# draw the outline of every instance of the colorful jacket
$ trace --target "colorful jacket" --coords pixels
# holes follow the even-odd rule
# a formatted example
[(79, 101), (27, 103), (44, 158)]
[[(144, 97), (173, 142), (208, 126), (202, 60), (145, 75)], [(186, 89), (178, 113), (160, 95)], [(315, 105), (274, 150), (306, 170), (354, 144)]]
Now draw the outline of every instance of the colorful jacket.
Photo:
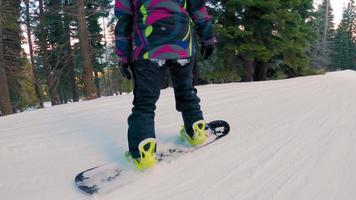
[(123, 64), (133, 60), (146, 59), (173, 59), (188, 58), (193, 55), (193, 39), (191, 18), (197, 27), (197, 32), (200, 38), (202, 45), (208, 45), (216, 42), (213, 32), (213, 28), (211, 18), (208, 14), (205, 4), (207, 0), (115, 0), (115, 14), (118, 19), (115, 30), (116, 44), (116, 53), (120, 58), (121, 63)]

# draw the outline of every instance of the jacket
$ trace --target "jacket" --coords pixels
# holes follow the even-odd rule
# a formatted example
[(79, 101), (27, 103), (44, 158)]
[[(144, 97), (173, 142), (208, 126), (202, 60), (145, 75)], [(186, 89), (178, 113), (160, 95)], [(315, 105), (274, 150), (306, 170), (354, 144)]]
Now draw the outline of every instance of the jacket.
[(193, 55), (193, 47), (192, 20), (197, 28), (197, 32), (201, 41), (202, 45), (208, 45), (217, 42), (213, 33), (213, 28), (211, 20), (211, 16), (208, 15), (204, 0), (115, 0), (115, 15), (118, 19), (115, 29), (115, 50), (120, 59), (121, 64), (142, 59), (177, 59), (188, 58)]

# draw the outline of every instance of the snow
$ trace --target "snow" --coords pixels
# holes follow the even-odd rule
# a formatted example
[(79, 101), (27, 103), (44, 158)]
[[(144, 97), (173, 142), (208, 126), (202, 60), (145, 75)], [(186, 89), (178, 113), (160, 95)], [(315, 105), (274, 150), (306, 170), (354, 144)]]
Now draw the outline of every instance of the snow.
[[(124, 153), (127, 148), (127, 117), (130, 113), (132, 98), (132, 94), (102, 98), (96, 100), (51, 107), (0, 118), (0, 199), (13, 200), (66, 200), (97, 199), (103, 200), (124, 199), (166, 200), (195, 199), (213, 200), (218, 199), (321, 199), (325, 200), (332, 199), (344, 200), (355, 199), (356, 193), (356, 71), (340, 71), (322, 75), (275, 81), (198, 86), (198, 94), (202, 100), (202, 107), (207, 120), (224, 119), (230, 122), (231, 130), (230, 135), (207, 147), (181, 157), (173, 162), (160, 164), (155, 168), (142, 174), (139, 179), (106, 195), (91, 197), (79, 192), (75, 187), (73, 181), (74, 176), (81, 171), (100, 164), (111, 162), (125, 164)], [(157, 105), (156, 126), (158, 144), (175, 143), (181, 123), (180, 114), (175, 111), (173, 89), (167, 89), (162, 91)]]

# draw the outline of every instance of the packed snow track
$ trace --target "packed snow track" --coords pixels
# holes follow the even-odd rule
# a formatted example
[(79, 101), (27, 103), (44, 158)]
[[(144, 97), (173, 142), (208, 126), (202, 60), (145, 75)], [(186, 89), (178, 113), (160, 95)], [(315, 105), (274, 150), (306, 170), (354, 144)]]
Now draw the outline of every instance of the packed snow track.
[[(198, 86), (198, 94), (202, 100), (201, 104), (206, 120), (223, 119), (231, 124), (231, 134), (204, 149), (185, 155), (170, 163), (159, 164), (156, 168), (143, 174), (140, 178), (109, 194), (91, 197), (79, 192), (74, 186), (73, 178), (79, 172), (99, 164), (110, 162), (125, 164), (124, 153), (127, 148), (127, 117), (130, 113), (133, 94), (111, 97), (106, 97), (95, 100), (52, 107), (13, 115), (0, 118), (0, 198), (4, 200), (79, 200), (84, 199), (117, 200), (186, 200), (190, 199), (199, 200), (260, 200), (272, 199), (283, 200), (319, 199), (326, 200), (347, 200), (356, 199), (356, 71), (341, 71), (321, 75), (274, 81)], [(158, 146), (176, 143), (181, 122), (180, 114), (175, 111), (173, 89), (163, 90), (157, 105), (156, 120), (156, 130)]]

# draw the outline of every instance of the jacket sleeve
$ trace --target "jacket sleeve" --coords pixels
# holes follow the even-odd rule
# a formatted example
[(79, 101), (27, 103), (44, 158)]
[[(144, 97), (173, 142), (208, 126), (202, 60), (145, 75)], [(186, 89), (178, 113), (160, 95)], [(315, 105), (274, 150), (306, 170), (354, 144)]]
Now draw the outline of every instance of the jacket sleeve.
[(206, 1), (207, 0), (186, 0), (187, 2), (187, 10), (195, 24), (197, 28), (197, 32), (200, 38), (202, 45), (207, 45), (216, 43), (216, 37), (214, 36), (213, 27), (212, 23), (211, 18), (207, 12), (207, 9), (205, 5)]
[(133, 19), (134, 15), (133, 6), (131, 2), (131, 0), (115, 0), (115, 15), (118, 19), (115, 29), (115, 50), (116, 54), (120, 57), (120, 63), (123, 64), (130, 62), (132, 58), (132, 43), (133, 23)]

